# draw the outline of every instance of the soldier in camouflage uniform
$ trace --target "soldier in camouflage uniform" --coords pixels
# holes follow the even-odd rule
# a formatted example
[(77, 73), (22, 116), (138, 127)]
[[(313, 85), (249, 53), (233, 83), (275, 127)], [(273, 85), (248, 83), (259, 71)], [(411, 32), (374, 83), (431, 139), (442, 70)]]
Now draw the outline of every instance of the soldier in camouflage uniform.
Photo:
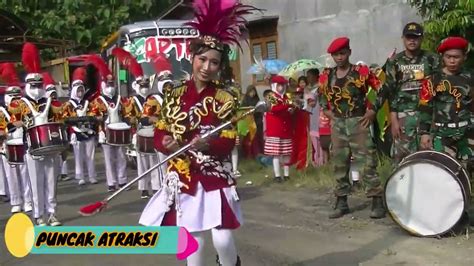
[[(335, 209), (328, 218), (338, 218), (350, 212), (347, 202), (347, 196), (351, 190), (351, 185), (349, 179), (349, 173), (351, 166), (350, 155), (352, 153), (354, 169), (360, 169), (365, 185), (367, 196), (373, 198), (371, 218), (381, 218), (385, 216), (385, 212), (382, 200), (382, 190), (381, 182), (376, 172), (377, 163), (375, 146), (370, 135), (370, 128), (375, 117), (378, 104), (374, 105), (368, 101), (367, 94), (369, 86), (378, 91), (381, 82), (370, 72), (368, 67), (364, 65), (354, 65), (349, 62), (350, 50), (348, 38), (342, 37), (333, 41), (327, 50), (332, 56), (337, 66), (333, 68), (324, 70), (319, 79), (321, 96), (320, 103), (325, 113), (332, 121), (332, 134), (331, 138), (332, 144), (332, 164), (337, 183), (335, 193), (337, 200)], [(359, 175), (358, 170), (351, 173)]]
[(423, 36), (423, 29), (418, 23), (408, 23), (403, 30), (403, 41), (405, 46), (405, 50), (397, 54), (388, 60), (386, 64), (386, 81), (382, 90), (388, 95), (390, 108), (391, 132), (394, 139), (393, 156), (397, 164), (407, 155), (416, 151), (418, 146), (417, 133), (418, 118), (417, 107), (419, 100), (418, 96), (421, 85), (421, 81), (438, 69), (439, 65), (439, 56), (420, 49)]
[[(420, 121), (419, 130), (421, 137), (420, 149), (433, 149), (440, 152), (444, 152), (453, 156), (467, 168), (469, 163), (474, 157), (472, 148), (469, 144), (469, 134), (472, 126), (471, 119), (473, 112), (474, 77), (471, 72), (466, 71), (462, 66), (466, 58), (466, 52), (468, 45), (468, 41), (459, 37), (449, 37), (441, 43), (437, 50), (442, 54), (443, 67), (441, 71), (425, 82), (420, 93)], [(473, 181), (471, 176), (471, 185), (474, 185)]]

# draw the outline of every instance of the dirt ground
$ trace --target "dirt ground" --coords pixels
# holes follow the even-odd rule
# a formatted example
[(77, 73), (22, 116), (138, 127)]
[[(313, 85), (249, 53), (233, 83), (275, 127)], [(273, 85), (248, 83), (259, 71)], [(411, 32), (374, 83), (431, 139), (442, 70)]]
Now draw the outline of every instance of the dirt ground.
[[(241, 228), (235, 231), (236, 242), (243, 265), (437, 265), (474, 265), (474, 240), (464, 230), (458, 235), (440, 239), (412, 237), (403, 231), (389, 218), (374, 220), (369, 219), (370, 201), (357, 193), (348, 201), (354, 212), (338, 220), (329, 220), (327, 217), (332, 205), (332, 196), (327, 189), (289, 188), (283, 185), (266, 183), (264, 186), (240, 185), (241, 200), (245, 223)], [(80, 206), (103, 198), (106, 194), (105, 177), (101, 176), (101, 183), (80, 188), (72, 181), (60, 182), (58, 186), (58, 215), (66, 225), (137, 225), (137, 221), (146, 201), (139, 198), (139, 193), (136, 189), (125, 193), (112, 203), (109, 209), (93, 217), (81, 217), (76, 213)], [(173, 256), (135, 255), (30, 255), (21, 259), (12, 257), (6, 249), (3, 238), (4, 227), (10, 215), (8, 204), (0, 204), (0, 265), (153, 265), (185, 265), (185, 262), (179, 261)], [(209, 238), (204, 249), (207, 257), (206, 265), (215, 265), (215, 252), (212, 247), (212, 242)], [(103, 173), (103, 164), (99, 164), (99, 174)], [(136, 171), (129, 171), (131, 177), (135, 177)]]

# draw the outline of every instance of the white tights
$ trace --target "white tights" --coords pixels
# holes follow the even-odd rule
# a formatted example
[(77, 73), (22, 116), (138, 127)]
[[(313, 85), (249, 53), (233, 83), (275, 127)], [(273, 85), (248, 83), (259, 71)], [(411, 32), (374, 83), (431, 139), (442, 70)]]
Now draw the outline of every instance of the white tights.
[(286, 164), (288, 164), (290, 160), (290, 156), (274, 156), (273, 159), (273, 165), (275, 177), (281, 177), (280, 167), (282, 161), (283, 165), (284, 176), (288, 177), (289, 175), (289, 166)]
[[(235, 266), (237, 262), (237, 251), (234, 242), (232, 231), (228, 229), (211, 229), (213, 243), (216, 250), (218, 254), (220, 262), (223, 266)], [(197, 251), (193, 254), (187, 258), (187, 266), (201, 266), (205, 265), (204, 256), (205, 234), (208, 231), (197, 232), (191, 233), (195, 238), (198, 242), (199, 246)]]
[(232, 169), (233, 171), (237, 171), (238, 169), (238, 158), (239, 160), (238, 148), (236, 147), (234, 147), (231, 154), (232, 158)]

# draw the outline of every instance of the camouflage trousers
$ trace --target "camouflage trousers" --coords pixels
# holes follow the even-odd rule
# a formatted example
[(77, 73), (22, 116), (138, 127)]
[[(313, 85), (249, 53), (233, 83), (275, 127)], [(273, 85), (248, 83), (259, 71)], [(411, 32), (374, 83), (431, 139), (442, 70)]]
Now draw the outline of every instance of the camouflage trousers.
[(472, 173), (474, 170), (474, 139), (471, 139), (466, 128), (436, 128), (434, 133), (433, 142), (433, 149), (439, 152), (443, 152), (450, 155), (458, 160), (468, 171), (470, 179), (471, 187), (474, 187), (474, 181)]
[(365, 186), (365, 192), (368, 197), (378, 196), (382, 196), (383, 189), (379, 178), (376, 171), (377, 162), (375, 145), (370, 134), (370, 128), (363, 128), (359, 122), (360, 117), (353, 117), (349, 118), (335, 118), (332, 124), (332, 132), (331, 139), (332, 143), (331, 154), (331, 164), (337, 181), (335, 192), (336, 196), (344, 196), (350, 194), (351, 188), (350, 177), (349, 173), (351, 168), (351, 153), (353, 158), (352, 167), (359, 172)]
[(399, 164), (403, 158), (412, 153), (418, 151), (419, 139), (417, 132), (419, 112), (413, 111), (408, 111), (406, 112), (398, 112), (397, 116), (399, 120), (399, 124), (401, 129), (401, 134), (399, 139), (394, 140), (393, 147), (392, 156), (396, 164)]

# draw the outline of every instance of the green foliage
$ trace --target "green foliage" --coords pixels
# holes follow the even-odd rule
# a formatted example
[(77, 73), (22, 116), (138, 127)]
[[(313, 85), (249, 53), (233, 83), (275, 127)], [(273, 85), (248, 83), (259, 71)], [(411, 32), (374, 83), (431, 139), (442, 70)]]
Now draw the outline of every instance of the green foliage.
[[(474, 43), (474, 0), (409, 0), (410, 4), (417, 9), (419, 13), (424, 19), (425, 37), (424, 48), (430, 50), (435, 51), (441, 40), (449, 36), (462, 36), (470, 41), (471, 44)], [(469, 58), (468, 64), (472, 66), (474, 65), (473, 58)]]
[(121, 0), (123, 1), (111, 0), (84, 1), (78, 0), (27, 0), (16, 0), (10, 1), (6, 0), (0, 1), (0, 8), (12, 13), (25, 20), (29, 27), (28, 35), (47, 39), (50, 38), (73, 41), (75, 45), (73, 49), (73, 53), (78, 54), (98, 51), (104, 39), (109, 35), (119, 29), (120, 26), (138, 21), (154, 19), (165, 9), (176, 1), (170, 0)]

